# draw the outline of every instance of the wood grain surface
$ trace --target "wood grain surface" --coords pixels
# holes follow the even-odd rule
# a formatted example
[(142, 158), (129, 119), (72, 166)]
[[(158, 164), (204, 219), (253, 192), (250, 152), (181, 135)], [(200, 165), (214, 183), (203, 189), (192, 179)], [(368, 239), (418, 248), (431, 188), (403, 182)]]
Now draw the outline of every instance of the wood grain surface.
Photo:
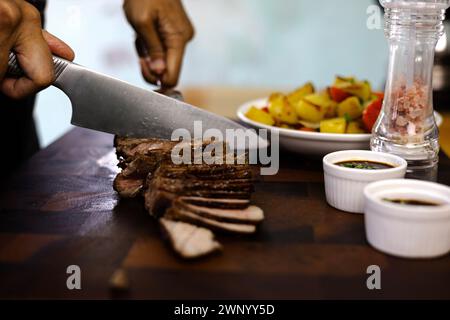
[[(267, 218), (255, 236), (218, 236), (225, 248), (222, 253), (201, 260), (186, 262), (176, 257), (162, 238), (156, 223), (144, 210), (142, 199), (120, 200), (112, 188), (112, 181), (116, 173), (112, 140), (113, 136), (77, 128), (33, 157), (10, 181), (3, 181), (0, 191), (0, 298), (112, 298), (187, 299), (243, 298), (258, 299), (337, 298), (450, 298), (450, 256), (427, 260), (409, 260), (392, 257), (379, 252), (368, 245), (365, 239), (363, 216), (344, 213), (330, 207), (325, 201), (321, 162), (287, 153), (281, 153), (281, 168), (278, 175), (262, 177), (256, 184), (256, 192), (253, 197), (254, 203), (264, 209)], [(372, 264), (380, 265), (382, 273), (382, 290), (371, 291), (366, 288), (366, 268)], [(81, 269), (81, 290), (68, 290), (66, 286), (66, 267), (77, 264)], [(111, 288), (110, 281), (112, 274), (119, 269), (124, 271), (130, 283), (128, 290), (117, 291)], [(450, 160), (442, 153), (440, 161), (439, 181), (446, 184), (450, 184)]]

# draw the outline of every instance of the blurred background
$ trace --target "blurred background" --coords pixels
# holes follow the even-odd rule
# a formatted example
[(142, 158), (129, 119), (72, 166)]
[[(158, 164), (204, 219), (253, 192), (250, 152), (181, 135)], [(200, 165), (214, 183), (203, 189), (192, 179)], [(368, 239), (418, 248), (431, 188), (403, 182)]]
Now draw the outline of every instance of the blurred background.
[[(387, 66), (388, 50), (382, 29), (369, 30), (366, 25), (368, 6), (374, 4), (374, 0), (282, 0), (183, 0), (185, 7), (196, 29), (196, 37), (188, 46), (179, 86), (182, 91), (192, 92), (197, 87), (207, 86), (219, 90), (226, 87), (234, 87), (251, 92), (255, 88), (266, 88), (270, 90), (289, 90), (307, 81), (313, 81), (318, 88), (323, 87), (332, 82), (336, 74), (350, 75), (369, 80), (375, 89), (382, 89)], [(47, 29), (71, 45), (76, 53), (76, 62), (96, 70), (146, 88), (152, 88), (142, 80), (134, 47), (134, 32), (126, 22), (122, 9), (122, 0), (49, 0), (46, 13)], [(39, 94), (35, 115), (41, 146), (45, 147), (70, 129), (71, 109), (69, 99), (56, 88), (50, 88)], [(229, 105), (233, 111), (236, 106)]]

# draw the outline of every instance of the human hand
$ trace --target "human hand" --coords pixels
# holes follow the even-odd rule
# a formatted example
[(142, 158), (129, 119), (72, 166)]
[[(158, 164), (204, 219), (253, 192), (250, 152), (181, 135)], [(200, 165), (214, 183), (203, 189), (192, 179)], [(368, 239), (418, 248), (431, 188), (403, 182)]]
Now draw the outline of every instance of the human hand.
[[(23, 0), (0, 0), (0, 91), (9, 97), (18, 99), (23, 98), (48, 86), (54, 81), (54, 68), (52, 58), (52, 53), (68, 60), (74, 60), (74, 53), (70, 47), (59, 39), (47, 32), (41, 29), (41, 20), (39, 12), (31, 5)], [(24, 72), (25, 76), (18, 78), (13, 78), (5, 77), (7, 71), (9, 55), (11, 51), (15, 53), (21, 67)]]
[(182, 5), (181, 0), (124, 0), (124, 11), (129, 22), (137, 33), (136, 46), (139, 56), (141, 69), (144, 79), (153, 84), (157, 84), (159, 80), (162, 87), (170, 88), (176, 86), (178, 81), (185, 49), (186, 45), (194, 37), (194, 29)]

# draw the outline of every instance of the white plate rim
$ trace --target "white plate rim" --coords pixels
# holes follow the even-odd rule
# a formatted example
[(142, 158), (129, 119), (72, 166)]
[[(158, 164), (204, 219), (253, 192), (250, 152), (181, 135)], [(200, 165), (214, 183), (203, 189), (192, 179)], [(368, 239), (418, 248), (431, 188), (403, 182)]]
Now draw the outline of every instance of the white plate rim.
[[(361, 141), (370, 141), (371, 133), (359, 134), (347, 134), (329, 133), (311, 132), (282, 128), (271, 126), (256, 122), (246, 117), (245, 114), (250, 107), (254, 106), (261, 109), (268, 104), (268, 98), (259, 98), (244, 103), (240, 105), (237, 111), (237, 117), (242, 121), (255, 127), (276, 131), (282, 136), (313, 140), (330, 141), (340, 141), (344, 142)], [(435, 111), (435, 115), (436, 123), (438, 127), (441, 125), (443, 120), (442, 115)]]

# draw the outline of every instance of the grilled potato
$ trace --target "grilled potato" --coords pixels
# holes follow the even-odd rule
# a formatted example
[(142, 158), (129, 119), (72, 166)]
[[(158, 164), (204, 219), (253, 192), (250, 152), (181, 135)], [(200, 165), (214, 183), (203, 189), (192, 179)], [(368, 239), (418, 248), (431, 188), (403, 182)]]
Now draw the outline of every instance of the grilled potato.
[(346, 133), (353, 134), (357, 134), (366, 133), (366, 132), (363, 128), (363, 127), (359, 121), (350, 121), (347, 126)]
[(351, 94), (356, 96), (362, 100), (362, 101), (366, 101), (371, 98), (371, 89), (370, 84), (366, 81), (360, 81), (362, 82), (357, 82), (354, 84), (346, 88), (343, 88), (343, 90)]
[(295, 106), (295, 110), (298, 116), (303, 120), (310, 122), (318, 122), (322, 120), (327, 110), (327, 109), (310, 103), (305, 100), (300, 100), (298, 104)]
[(244, 115), (250, 119), (256, 122), (257, 122), (271, 126), (275, 125), (275, 121), (272, 116), (272, 115), (264, 111), (253, 106), (247, 111), (248, 112)]
[(305, 101), (320, 107), (328, 108), (332, 103), (333, 102), (329, 99), (328, 95), (321, 93), (323, 94), (311, 94), (304, 97), (303, 100), (305, 100)]
[(334, 118), (332, 119), (322, 120), (320, 123), (320, 132), (325, 133), (345, 133), (346, 129), (347, 123), (345, 118)]
[(338, 117), (347, 117), (351, 120), (357, 119), (357, 118), (361, 117), (362, 113), (362, 107), (358, 98), (354, 96), (346, 99), (337, 105), (337, 113)]
[(356, 96), (362, 100), (363, 102), (369, 100), (371, 97), (372, 93), (370, 83), (367, 81), (343, 81), (342, 79), (338, 80), (338, 78), (335, 82), (334, 87), (354, 96)]
[(301, 99), (307, 95), (314, 93), (315, 89), (311, 82), (308, 82), (301, 87), (290, 93), (289, 93), (287, 97), (289, 102), (292, 106), (295, 106)]
[(354, 77), (337, 76), (332, 84), (324, 89), (316, 91), (312, 83), (308, 82), (286, 95), (281, 93), (275, 93), (270, 96), (268, 106), (260, 110), (251, 108), (247, 113), (247, 117), (264, 124), (304, 131), (334, 133), (365, 133), (369, 131), (380, 111), (384, 93), (373, 91), (369, 82), (360, 80)]
[(287, 97), (279, 93), (275, 93), (270, 96), (269, 101), (269, 111), (275, 120), (282, 123), (291, 124), (295, 124), (298, 122), (298, 118), (294, 108), (289, 104)]
[(312, 122), (318, 122), (327, 117), (333, 117), (335, 114), (335, 110), (336, 106), (335, 102), (331, 100), (326, 92), (322, 93), (316, 94), (311, 94), (304, 97), (296, 106), (296, 111), (300, 118), (307, 121)]
[(336, 76), (333, 86), (340, 88), (344, 87), (345, 86), (351, 85), (351, 84), (355, 83), (355, 79), (354, 77), (350, 77)]

